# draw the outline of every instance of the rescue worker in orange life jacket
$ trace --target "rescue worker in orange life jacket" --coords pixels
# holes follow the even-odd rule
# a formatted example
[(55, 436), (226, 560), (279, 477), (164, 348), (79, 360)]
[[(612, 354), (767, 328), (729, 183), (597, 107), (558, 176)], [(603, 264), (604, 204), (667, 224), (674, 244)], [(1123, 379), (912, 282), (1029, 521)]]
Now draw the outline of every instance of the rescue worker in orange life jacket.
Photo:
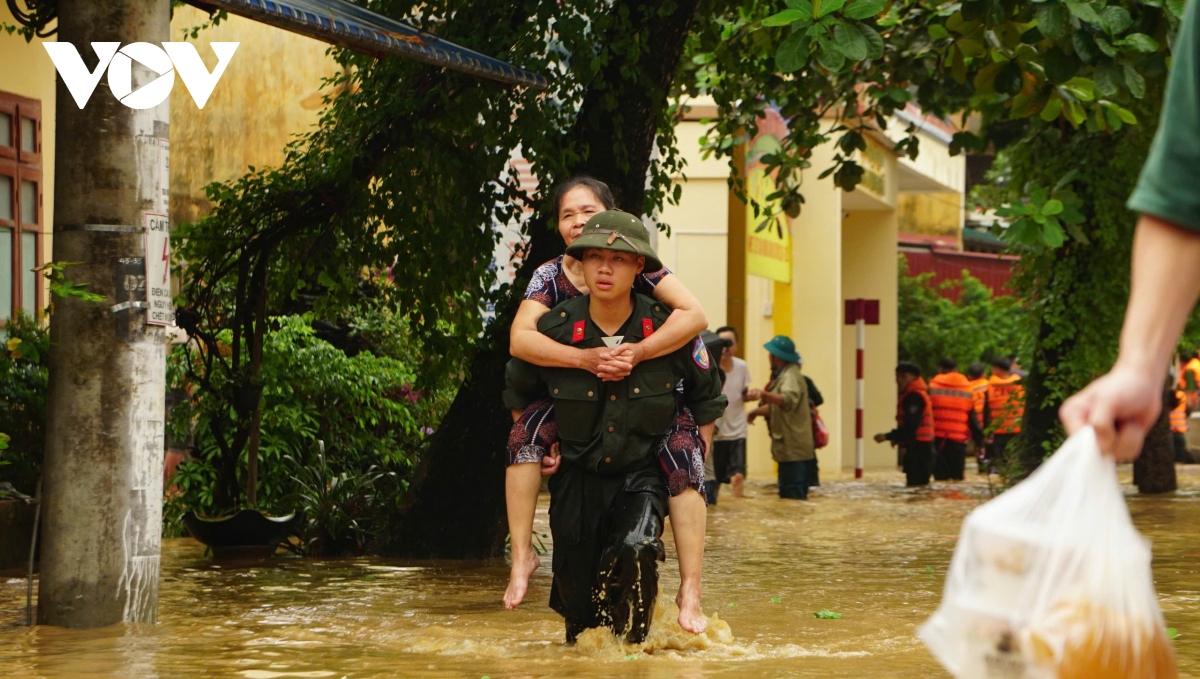
[(935, 457), (933, 475), (935, 480), (964, 480), (967, 440), (974, 440), (977, 444), (982, 441), (983, 435), (979, 421), (975, 414), (969, 379), (956, 370), (957, 364), (953, 358), (945, 357), (939, 363), (939, 373), (929, 380), (929, 395), (932, 403), (935, 434)]
[(1169, 422), (1173, 440), (1175, 461), (1181, 463), (1189, 463), (1193, 461), (1188, 448), (1186, 436), (1187, 432), (1189, 412), (1187, 395), (1182, 389), (1174, 389), (1173, 394), (1173, 407), (1169, 414)]
[(878, 444), (887, 441), (900, 447), (903, 467), (906, 475), (906, 485), (910, 487), (928, 485), (933, 470), (934, 456), (934, 428), (933, 409), (926, 383), (922, 377), (920, 367), (910, 362), (900, 362), (895, 372), (899, 393), (897, 416), (897, 427), (889, 432), (876, 434), (874, 439)]
[[(975, 414), (978, 422), (982, 428), (986, 398), (989, 381), (985, 374), (985, 366), (979, 362), (973, 362), (968, 368), (967, 376), (970, 383)], [(986, 474), (987, 464), (987, 445), (982, 442), (972, 442), (973, 449), (977, 462), (977, 472)]]
[(1188, 408), (1193, 410), (1200, 407), (1200, 352), (1193, 352), (1179, 373), (1177, 388), (1184, 391), (1188, 401)]
[[(988, 441), (990, 458), (994, 463), (1012, 454), (1008, 449), (1012, 440), (1021, 433), (1021, 424), (1024, 414), (1024, 388), (1020, 381), (1020, 376), (1011, 373), (1011, 362), (1008, 358), (1000, 357), (992, 360), (992, 375), (989, 382), (985, 406), (984, 429), (991, 434)], [(1019, 478), (1023, 478), (1041, 464), (1041, 450), (1033, 446), (1033, 450), (1026, 450), (1020, 460)]]

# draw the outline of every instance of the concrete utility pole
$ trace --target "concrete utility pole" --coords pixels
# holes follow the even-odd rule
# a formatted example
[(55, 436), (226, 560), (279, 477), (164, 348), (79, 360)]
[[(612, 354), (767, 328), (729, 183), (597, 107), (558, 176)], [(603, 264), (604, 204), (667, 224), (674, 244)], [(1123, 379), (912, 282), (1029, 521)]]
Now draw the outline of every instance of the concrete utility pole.
[[(125, 621), (156, 621), (160, 551), (166, 343), (161, 328), (146, 324), (146, 226), (167, 215), (168, 102), (140, 111), (128, 107), (114, 96), (109, 84), (128, 92), (117, 69), (129, 72), (122, 53), (116, 53), (108, 78), (102, 78), (85, 108), (81, 110), (59, 77), (56, 106), (58, 131), (53, 260), (82, 263), (66, 269), (68, 277), (109, 298), (102, 305), (57, 298), (52, 318), (40, 586), (38, 623), (74, 627), (97, 627)], [(90, 72), (98, 68), (91, 42), (148, 43), (157, 45), (169, 40), (170, 0), (58, 0), (58, 41), (74, 44)], [(133, 60), (132, 92), (160, 76)]]

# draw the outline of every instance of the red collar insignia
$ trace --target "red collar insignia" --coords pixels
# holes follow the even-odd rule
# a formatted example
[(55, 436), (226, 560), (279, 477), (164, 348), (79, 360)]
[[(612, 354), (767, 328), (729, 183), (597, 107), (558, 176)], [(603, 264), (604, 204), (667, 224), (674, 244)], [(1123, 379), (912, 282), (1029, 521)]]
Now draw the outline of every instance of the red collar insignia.
[(651, 318), (642, 318), (642, 324), (643, 338), (648, 337), (654, 333), (655, 329)]
[(583, 340), (585, 335), (585, 330), (586, 320), (579, 320), (573, 325), (572, 343), (577, 343)]

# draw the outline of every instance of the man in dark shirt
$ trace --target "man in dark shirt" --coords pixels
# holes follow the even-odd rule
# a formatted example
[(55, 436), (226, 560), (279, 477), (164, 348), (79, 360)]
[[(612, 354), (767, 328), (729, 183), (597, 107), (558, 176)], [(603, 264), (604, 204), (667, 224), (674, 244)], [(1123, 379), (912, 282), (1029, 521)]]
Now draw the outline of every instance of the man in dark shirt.
[(903, 467), (906, 475), (906, 485), (910, 487), (928, 485), (932, 474), (935, 455), (933, 443), (935, 434), (932, 409), (927, 385), (921, 376), (921, 367), (909, 362), (901, 362), (896, 369), (896, 380), (900, 395), (897, 414), (897, 427), (889, 432), (876, 434), (874, 440), (878, 443), (889, 441), (900, 448)]
[[(633, 644), (645, 640), (658, 592), (657, 562), (666, 558), (661, 538), (667, 507), (667, 489), (654, 455), (675, 421), (680, 403), (687, 406), (709, 444), (713, 423), (724, 411), (726, 403), (715, 366), (700, 338), (673, 353), (638, 363), (623, 381), (605, 381), (582, 369), (538, 367), (514, 358), (507, 366), (505, 405), (517, 411), (548, 392), (555, 405), (562, 463), (550, 480), (550, 524), (554, 547), (551, 607), (565, 617), (567, 642), (589, 627), (607, 626)], [(612, 210), (592, 216), (567, 253), (581, 261), (589, 293), (558, 305), (538, 321), (538, 330), (556, 341), (585, 349), (642, 341), (664, 323), (670, 311), (649, 297), (631, 292), (635, 275), (661, 267), (640, 220), (627, 213)], [(699, 616), (699, 574), (694, 572), (694, 589), (681, 582), (680, 606), (694, 607)], [(689, 562), (702, 563), (703, 542), (698, 543)], [(703, 521), (703, 499), (698, 496)]]

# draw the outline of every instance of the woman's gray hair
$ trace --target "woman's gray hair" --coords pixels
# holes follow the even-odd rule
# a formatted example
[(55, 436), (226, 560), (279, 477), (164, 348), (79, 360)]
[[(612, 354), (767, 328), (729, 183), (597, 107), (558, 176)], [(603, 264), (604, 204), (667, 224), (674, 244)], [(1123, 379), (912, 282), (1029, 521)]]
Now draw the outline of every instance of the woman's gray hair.
[(578, 175), (558, 186), (554, 195), (554, 214), (557, 219), (563, 197), (572, 190), (581, 186), (587, 187), (603, 205), (607, 211), (616, 208), (616, 203), (613, 193), (606, 183), (587, 175)]

